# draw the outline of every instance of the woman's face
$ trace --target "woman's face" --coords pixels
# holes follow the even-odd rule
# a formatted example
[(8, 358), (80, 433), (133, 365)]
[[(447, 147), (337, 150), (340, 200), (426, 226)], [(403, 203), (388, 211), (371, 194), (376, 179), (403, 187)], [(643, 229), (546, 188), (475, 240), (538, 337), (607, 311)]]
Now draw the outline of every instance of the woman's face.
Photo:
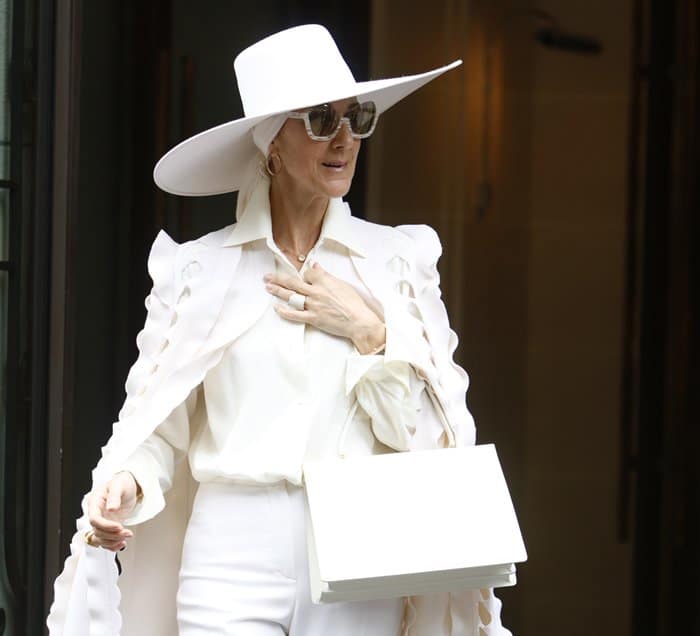
[[(270, 147), (270, 154), (277, 153), (283, 163), (280, 173), (274, 177), (280, 186), (293, 188), (296, 192), (312, 196), (341, 197), (348, 192), (353, 178), (357, 156), (361, 142), (351, 136), (347, 123), (343, 124), (335, 137), (328, 141), (315, 141), (308, 137), (303, 120), (288, 118)], [(352, 104), (357, 102), (355, 97), (330, 103), (341, 117)]]

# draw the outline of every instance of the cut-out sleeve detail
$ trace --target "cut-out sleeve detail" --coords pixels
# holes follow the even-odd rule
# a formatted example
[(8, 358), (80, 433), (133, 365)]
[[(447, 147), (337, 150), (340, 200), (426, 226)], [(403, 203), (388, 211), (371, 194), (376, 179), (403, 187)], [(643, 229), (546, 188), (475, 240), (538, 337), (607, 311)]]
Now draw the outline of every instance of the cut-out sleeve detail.
[(469, 377), (465, 370), (454, 361), (454, 355), (458, 342), (457, 334), (451, 329), (440, 289), (440, 276), (436, 265), (443, 250), (436, 232), (428, 225), (405, 225), (395, 228), (413, 239), (412, 254), (406, 255), (406, 260), (413, 265), (412, 279), (413, 287), (412, 311), (419, 316), (429, 351), (425, 368), (434, 398), (441, 407), (448, 426), (447, 433), (455, 436), (450, 445), (460, 446), (474, 444), (476, 439), (474, 421), (466, 406), (466, 396), (469, 385)]
[[(189, 280), (201, 270), (201, 264), (192, 258), (181, 260), (187, 255), (178, 253), (179, 245), (162, 229), (154, 241), (148, 258), (148, 269), (154, 284), (145, 301), (147, 314), (144, 326), (136, 338), (139, 355), (128, 374), (125, 386), (126, 398), (115, 427), (115, 432), (126, 424), (125, 420), (137, 409), (139, 400), (150, 399), (148, 392), (158, 373), (162, 357), (167, 354), (173, 331), (176, 327), (178, 314), (190, 296)], [(199, 385), (156, 428), (114, 471), (127, 470), (133, 474), (143, 491), (143, 498), (124, 521), (124, 525), (137, 525), (155, 516), (165, 505), (163, 494), (171, 488), (175, 467), (187, 453), (190, 441), (190, 420), (197, 406)], [(111, 442), (119, 437), (114, 435)]]
[(390, 298), (386, 299), (383, 310), (386, 333), (385, 349), (381, 355), (361, 355), (357, 352), (349, 356), (346, 371), (346, 394), (354, 390), (358, 405), (369, 417), (375, 437), (385, 445), (399, 451), (407, 451), (413, 447), (415, 435), (425, 436), (428, 429), (432, 429), (433, 444), (437, 444), (444, 430), (441, 414), (436, 412), (425, 382), (428, 377), (435, 375), (430, 349), (420, 315), (414, 304), (414, 288), (407, 261), (397, 255), (388, 264), (397, 281)]

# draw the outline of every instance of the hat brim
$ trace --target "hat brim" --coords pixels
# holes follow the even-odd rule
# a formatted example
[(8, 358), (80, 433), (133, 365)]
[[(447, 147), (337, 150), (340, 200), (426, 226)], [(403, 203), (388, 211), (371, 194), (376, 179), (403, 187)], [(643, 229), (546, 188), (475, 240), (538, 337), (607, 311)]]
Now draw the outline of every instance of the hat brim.
[[(315, 104), (290, 104), (289, 108), (234, 120), (213, 127), (184, 140), (163, 155), (154, 167), (153, 178), (158, 187), (169, 193), (185, 196), (204, 196), (222, 194), (238, 190), (245, 185), (242, 181), (247, 173), (247, 168), (258, 152), (250, 132), (255, 125), (267, 118), (297, 108), (304, 108)], [(421, 74), (355, 83), (353, 92), (327, 96), (326, 101), (330, 102), (355, 97), (362, 101), (373, 100), (381, 114), (402, 99), (447, 71), (459, 66), (463, 61), (457, 60), (450, 64)]]

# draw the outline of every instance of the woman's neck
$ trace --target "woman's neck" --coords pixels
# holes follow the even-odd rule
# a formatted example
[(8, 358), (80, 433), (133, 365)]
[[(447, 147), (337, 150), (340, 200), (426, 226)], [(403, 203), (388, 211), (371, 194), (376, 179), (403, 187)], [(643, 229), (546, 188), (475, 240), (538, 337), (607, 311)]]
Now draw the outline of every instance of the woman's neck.
[(324, 216), (330, 199), (321, 195), (306, 193), (284, 188), (277, 179), (273, 178), (270, 187), (270, 204), (273, 239), (278, 246), (296, 254), (306, 254), (316, 242), (320, 234)]

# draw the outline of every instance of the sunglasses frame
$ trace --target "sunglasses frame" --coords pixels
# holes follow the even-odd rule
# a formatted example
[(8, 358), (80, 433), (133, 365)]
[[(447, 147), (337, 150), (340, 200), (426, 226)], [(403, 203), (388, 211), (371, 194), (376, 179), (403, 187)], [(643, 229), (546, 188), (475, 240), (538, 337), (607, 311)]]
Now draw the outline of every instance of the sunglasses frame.
[(363, 139), (368, 137), (374, 132), (379, 117), (379, 113), (376, 108), (376, 105), (372, 100), (351, 105), (346, 111), (346, 113), (355, 106), (361, 106), (369, 103), (374, 105), (375, 109), (374, 119), (368, 132), (360, 134), (354, 132), (349, 118), (345, 115), (339, 117), (337, 126), (333, 132), (325, 136), (320, 136), (313, 133), (308, 115), (315, 109), (327, 104), (332, 108), (331, 103), (320, 104), (303, 111), (288, 111), (287, 116), (291, 118), (303, 120), (308, 137), (315, 141), (328, 141), (334, 138), (338, 133), (344, 123), (347, 123), (351, 136), (355, 139)]

